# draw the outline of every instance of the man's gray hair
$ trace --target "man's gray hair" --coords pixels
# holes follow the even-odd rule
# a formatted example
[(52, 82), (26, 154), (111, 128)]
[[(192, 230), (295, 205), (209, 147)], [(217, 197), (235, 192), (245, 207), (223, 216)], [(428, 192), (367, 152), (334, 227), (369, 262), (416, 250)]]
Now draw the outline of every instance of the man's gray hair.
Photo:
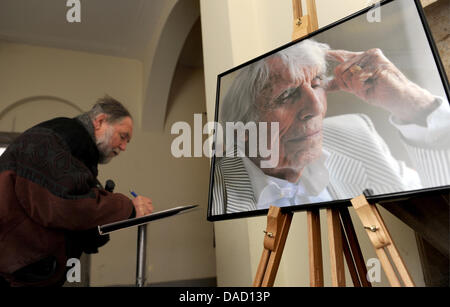
[(132, 118), (129, 112), (120, 102), (113, 98), (107, 95), (97, 100), (91, 110), (86, 113), (93, 122), (99, 114), (107, 114), (106, 122), (112, 124), (117, 122), (121, 120), (126, 117)]
[(279, 57), (289, 69), (291, 74), (294, 79), (301, 77), (302, 69), (306, 66), (319, 67), (319, 74), (326, 73), (327, 67), (326, 55), (329, 48), (328, 44), (319, 43), (313, 40), (306, 40), (291, 46), (272, 55), (242, 68), (230, 87), (221, 104), (220, 116), (219, 120), (224, 126), (226, 122), (240, 122), (247, 123), (251, 121), (259, 121), (254, 103), (258, 93), (262, 91), (269, 79), (270, 73), (267, 61), (274, 57)]

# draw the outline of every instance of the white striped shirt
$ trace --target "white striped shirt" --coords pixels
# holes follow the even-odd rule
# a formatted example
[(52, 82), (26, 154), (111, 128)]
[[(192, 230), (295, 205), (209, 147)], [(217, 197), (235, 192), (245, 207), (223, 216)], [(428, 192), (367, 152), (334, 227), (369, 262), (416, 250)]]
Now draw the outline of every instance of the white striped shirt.
[[(302, 193), (308, 197), (315, 197), (319, 195), (318, 199), (304, 198), (312, 203), (322, 201), (353, 198), (359, 195), (366, 189), (372, 189), (375, 195), (413, 190), (424, 188), (450, 185), (450, 117), (450, 106), (440, 98), (441, 106), (427, 118), (427, 127), (422, 127), (415, 125), (400, 125), (391, 120), (403, 136), (405, 146), (414, 165), (414, 169), (408, 168), (403, 161), (398, 161), (392, 156), (388, 147), (376, 131), (371, 121), (365, 114), (351, 114), (329, 117), (324, 119), (324, 132), (323, 146), (329, 154), (323, 163), (329, 174), (329, 181), (323, 190), (317, 190), (315, 194)], [(265, 186), (259, 187), (260, 191), (255, 193), (255, 182), (265, 182), (261, 179), (253, 180), (243, 159), (236, 156), (232, 158), (226, 157), (216, 163), (214, 177), (212, 215), (248, 211), (259, 209), (268, 205), (260, 198)], [(283, 185), (278, 184), (280, 191)], [(298, 204), (305, 203), (298, 200)]]

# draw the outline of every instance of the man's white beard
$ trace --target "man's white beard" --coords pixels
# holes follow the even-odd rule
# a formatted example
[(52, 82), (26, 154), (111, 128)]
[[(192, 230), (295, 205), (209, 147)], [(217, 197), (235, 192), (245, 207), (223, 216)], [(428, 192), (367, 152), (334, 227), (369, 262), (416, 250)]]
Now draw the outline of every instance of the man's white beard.
[(112, 126), (108, 126), (105, 131), (105, 132), (102, 136), (97, 139), (96, 143), (99, 153), (99, 163), (102, 164), (106, 164), (110, 162), (113, 157), (112, 153), (113, 149), (110, 144), (111, 144), (111, 139), (113, 135), (113, 128)]

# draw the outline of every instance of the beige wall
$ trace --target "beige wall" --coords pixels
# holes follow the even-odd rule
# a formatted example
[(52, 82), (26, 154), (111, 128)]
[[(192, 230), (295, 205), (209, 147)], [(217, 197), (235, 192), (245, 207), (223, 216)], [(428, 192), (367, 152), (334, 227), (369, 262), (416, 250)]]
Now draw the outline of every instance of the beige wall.
[[(136, 123), (132, 142), (128, 146), (127, 151), (107, 165), (101, 166), (99, 179), (102, 183), (111, 178), (117, 183), (115, 191), (128, 195), (130, 189), (152, 198), (156, 209), (161, 210), (185, 204), (199, 204), (200, 210), (152, 223), (148, 228), (147, 271), (148, 283), (215, 277), (215, 267), (212, 230), (213, 225), (206, 222), (206, 208), (209, 173), (209, 161), (205, 158), (181, 160), (173, 158), (170, 151), (170, 144), (174, 136), (170, 135), (171, 122), (182, 120), (192, 121), (194, 113), (202, 113), (205, 107), (203, 71), (181, 67), (177, 72), (168, 113), (166, 130), (158, 133), (145, 133)], [(0, 42), (0, 114), (7, 107), (18, 100), (32, 96), (52, 96), (70, 101), (83, 110), (88, 110), (96, 99), (107, 93), (123, 102), (135, 118), (139, 118), (143, 89), (143, 67), (139, 61), (72, 51)], [(112, 233), (110, 242), (91, 258), (91, 286), (135, 284), (137, 228)], [(46, 97), (12, 109), (1, 119), (0, 130), (20, 132), (38, 122), (56, 116), (75, 116), (79, 112), (73, 107)]]
[[(248, 0), (244, 6), (240, 0), (215, 1), (201, 0), (201, 6), (207, 106), (209, 119), (213, 120), (215, 105), (215, 96), (217, 75), (244, 62), (290, 42), (292, 34), (292, 0), (269, 1)], [(266, 217), (255, 217), (244, 219), (215, 222), (217, 251), (216, 258), (218, 285), (223, 286), (251, 286), (263, 249), (263, 231), (266, 226)], [(294, 217), (275, 284), (277, 286), (309, 286), (309, 278), (306, 221), (306, 213), (297, 211)], [(424, 285), (423, 278), (413, 231), (384, 210), (380, 211), (417, 285)], [(364, 0), (341, 1), (329, 0), (316, 0), (320, 28), (365, 7), (368, 1)], [(366, 260), (375, 256), (375, 252), (352, 208), (351, 213), (360, 243)], [(325, 225), (326, 217), (322, 211), (322, 240), (324, 259), (325, 285), (331, 286), (327, 232)], [(389, 286), (387, 280), (383, 272), (381, 282), (373, 286)], [(347, 284), (351, 286), (351, 280), (347, 270)]]

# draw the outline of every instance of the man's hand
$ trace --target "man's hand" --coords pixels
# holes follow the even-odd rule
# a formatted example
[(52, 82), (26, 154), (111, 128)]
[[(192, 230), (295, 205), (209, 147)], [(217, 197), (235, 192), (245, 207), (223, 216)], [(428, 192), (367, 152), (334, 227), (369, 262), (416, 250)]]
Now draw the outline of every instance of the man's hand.
[(136, 217), (139, 217), (147, 215), (153, 212), (154, 209), (152, 204), (152, 200), (149, 198), (142, 196), (138, 196), (132, 200), (136, 213)]
[(435, 99), (427, 90), (421, 88), (406, 78), (404, 74), (391, 62), (385, 57), (380, 49), (372, 49), (365, 52), (353, 52), (342, 50), (332, 50), (328, 51), (328, 57), (341, 63), (335, 69), (335, 79), (330, 83), (329, 90), (343, 90), (354, 94), (365, 101), (371, 104), (385, 109), (389, 111), (398, 119), (404, 123), (410, 123), (425, 124), (425, 119), (436, 107), (434, 103)]

